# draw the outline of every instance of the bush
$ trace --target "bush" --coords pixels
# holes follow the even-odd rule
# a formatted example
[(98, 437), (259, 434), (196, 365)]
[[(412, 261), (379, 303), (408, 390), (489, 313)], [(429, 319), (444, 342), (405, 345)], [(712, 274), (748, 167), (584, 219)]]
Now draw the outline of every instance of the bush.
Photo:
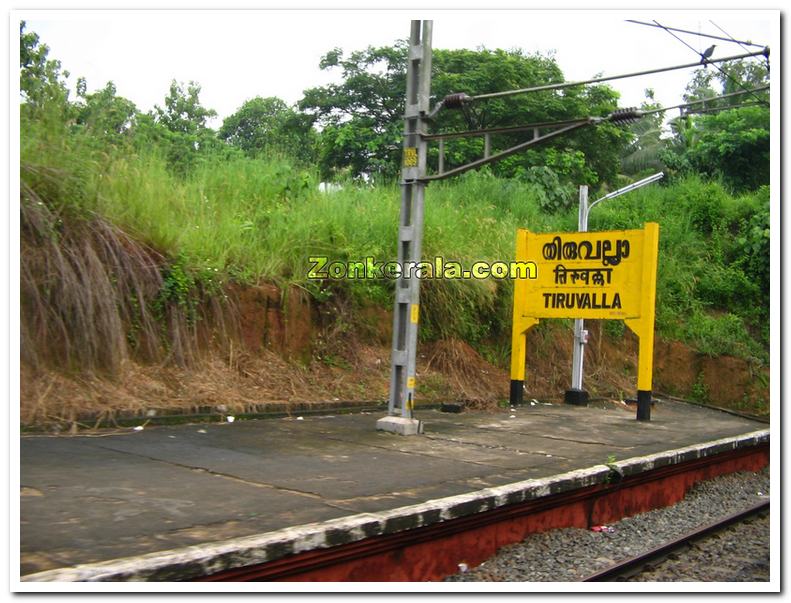
[[(135, 153), (127, 149), (103, 149), (85, 143), (84, 134), (25, 121), (22, 129), (22, 185), (62, 205), (55, 210), (99, 214), (167, 258), (163, 299), (175, 304), (192, 302), (184, 287), (207, 291), (230, 279), (247, 284), (264, 279), (281, 285), (298, 284), (320, 300), (339, 293), (351, 295), (358, 304), (392, 306), (392, 280), (312, 281), (307, 279), (310, 255), (326, 255), (335, 260), (359, 260), (369, 256), (386, 261), (396, 258), (400, 189), (392, 183), (373, 187), (348, 184), (334, 194), (319, 194), (315, 172), (298, 169), (285, 157), (205, 156), (185, 178), (172, 174), (157, 147)], [(765, 356), (768, 343), (769, 271), (769, 188), (738, 197), (730, 196), (721, 184), (690, 176), (671, 186), (652, 186), (598, 205), (590, 217), (590, 230), (641, 228), (646, 221), (660, 222), (660, 249), (657, 300), (657, 329), (660, 335), (687, 340), (707, 353)], [(469, 266), (476, 260), (512, 260), (517, 227), (536, 232), (577, 230), (576, 190), (565, 190), (550, 170), (535, 168), (527, 178), (501, 179), (484, 170), (426, 188), (423, 257), (442, 256)], [(512, 293), (509, 282), (457, 281), (424, 281), (421, 338), (457, 337), (472, 342), (509, 337)]]

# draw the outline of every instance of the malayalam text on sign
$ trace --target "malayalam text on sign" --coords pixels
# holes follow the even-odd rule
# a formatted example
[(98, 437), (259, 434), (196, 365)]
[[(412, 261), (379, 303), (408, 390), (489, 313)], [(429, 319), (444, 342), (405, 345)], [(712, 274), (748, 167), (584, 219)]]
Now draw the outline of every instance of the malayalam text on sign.
[(521, 311), (523, 317), (542, 318), (625, 319), (640, 317), (642, 307), (642, 280), (644, 264), (644, 230), (625, 230), (621, 231), (537, 234), (525, 230), (523, 248), (517, 260), (536, 262), (537, 278), (524, 281)]

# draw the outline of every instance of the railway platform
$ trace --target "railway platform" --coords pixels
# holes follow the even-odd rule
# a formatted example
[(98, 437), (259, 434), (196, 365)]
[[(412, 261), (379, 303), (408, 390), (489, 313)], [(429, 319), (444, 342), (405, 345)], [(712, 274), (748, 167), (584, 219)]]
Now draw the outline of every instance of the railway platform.
[(20, 445), (20, 569), (22, 581), (141, 580), (434, 580), (453, 572), (459, 562), (478, 564), (498, 547), (522, 539), (529, 531), (606, 521), (677, 501), (695, 481), (731, 471), (758, 469), (768, 463), (769, 425), (715, 410), (662, 399), (655, 404), (650, 422), (637, 422), (632, 409), (536, 404), (489, 412), (446, 413), (418, 409), (416, 416), (425, 423), (423, 435), (406, 437), (375, 430), (382, 413), (365, 413), (178, 425), (71, 436), (23, 435)]

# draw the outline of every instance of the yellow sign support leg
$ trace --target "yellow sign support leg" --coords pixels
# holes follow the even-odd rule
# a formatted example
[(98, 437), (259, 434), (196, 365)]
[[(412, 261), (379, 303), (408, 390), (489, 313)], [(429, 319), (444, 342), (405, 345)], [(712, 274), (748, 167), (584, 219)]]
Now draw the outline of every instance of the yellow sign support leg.
[(641, 317), (637, 319), (625, 320), (626, 324), (639, 338), (637, 398), (637, 413), (636, 420), (641, 421), (650, 421), (651, 415), (655, 312), (656, 280), (658, 257), (658, 244), (659, 228), (657, 223), (649, 223), (645, 225), (644, 254), (644, 262), (642, 280), (642, 306)]
[(511, 405), (517, 405), (522, 403), (525, 378), (526, 348), (527, 330), (539, 322), (535, 319), (520, 317), (520, 319), (514, 319), (512, 333), (511, 364), (510, 401)]
[[(510, 404), (515, 405), (522, 404), (525, 376), (526, 350), (527, 330), (538, 323), (538, 319), (522, 316), (527, 296), (527, 286), (526, 279), (516, 279), (514, 287), (514, 302), (512, 320), (511, 376), (510, 391)], [(525, 257), (527, 250), (527, 231), (520, 230), (517, 234), (516, 255), (517, 260)]]

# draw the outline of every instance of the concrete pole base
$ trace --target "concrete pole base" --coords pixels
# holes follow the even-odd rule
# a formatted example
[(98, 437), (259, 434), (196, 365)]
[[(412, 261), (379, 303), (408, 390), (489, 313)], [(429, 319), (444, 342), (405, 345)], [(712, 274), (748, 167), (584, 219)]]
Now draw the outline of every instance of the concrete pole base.
[(587, 406), (589, 401), (589, 395), (587, 391), (579, 389), (570, 389), (565, 391), (564, 400), (566, 404), (581, 406)]
[(423, 434), (423, 424), (420, 420), (396, 416), (388, 416), (377, 420), (376, 427), (377, 430), (386, 431), (405, 436)]

